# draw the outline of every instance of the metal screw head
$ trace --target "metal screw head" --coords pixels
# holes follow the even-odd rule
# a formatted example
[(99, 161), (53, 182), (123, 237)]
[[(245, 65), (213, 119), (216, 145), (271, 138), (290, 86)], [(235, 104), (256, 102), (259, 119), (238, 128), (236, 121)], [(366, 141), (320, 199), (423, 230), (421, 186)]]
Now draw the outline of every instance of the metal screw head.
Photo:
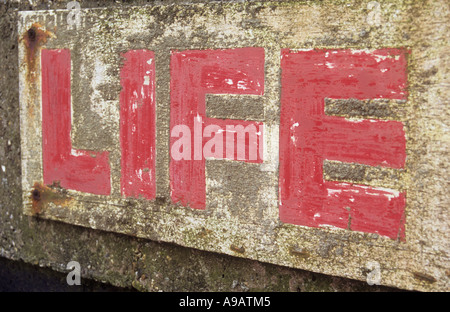
[(40, 194), (39, 190), (35, 189), (32, 192), (32, 196), (33, 200), (38, 201), (40, 200)]
[(30, 28), (27, 32), (27, 35), (30, 41), (35, 41), (36, 39), (36, 29), (35, 31), (34, 27)]

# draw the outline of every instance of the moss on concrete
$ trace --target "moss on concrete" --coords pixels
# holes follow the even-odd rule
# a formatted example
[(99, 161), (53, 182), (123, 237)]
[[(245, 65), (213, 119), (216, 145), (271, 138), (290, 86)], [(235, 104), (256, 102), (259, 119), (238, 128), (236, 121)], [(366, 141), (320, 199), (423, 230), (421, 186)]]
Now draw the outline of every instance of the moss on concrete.
[[(28, 216), (22, 215), (18, 75), (18, 10), (31, 10), (65, 8), (65, 4), (60, 2), (49, 5), (36, 1), (24, 1), (14, 4), (0, 4), (0, 58), (0, 162), (5, 168), (0, 174), (0, 256), (48, 267), (65, 273), (65, 265), (72, 260), (80, 261), (83, 276), (122, 287), (133, 287), (142, 291), (358, 291), (388, 290), (382, 287), (370, 287), (364, 282), (313, 273), (241, 258), (239, 253), (234, 257), (201, 251), (180, 246), (75, 226)], [(394, 22), (402, 27), (402, 31), (395, 31), (389, 36), (385, 36), (386, 27), (393, 27), (389, 20), (378, 26), (365, 26), (353, 31), (353, 35), (343, 32), (338, 21), (352, 19), (345, 15), (347, 1), (304, 1), (307, 6), (325, 5), (331, 3), (343, 5), (340, 12), (325, 12), (319, 18), (337, 22), (335, 28), (324, 29), (324, 33), (315, 40), (305, 41), (301, 47), (288, 40), (282, 44), (296, 48), (326, 47), (375, 48), (400, 44), (421, 49), (421, 53), (413, 54), (409, 60), (410, 82), (409, 119), (418, 117), (418, 122), (406, 122), (408, 137), (408, 148), (407, 181), (409, 196), (417, 199), (416, 206), (437, 208), (425, 212), (417, 222), (431, 214), (439, 218), (446, 217), (439, 209), (448, 198), (441, 180), (449, 168), (445, 162), (449, 151), (439, 149), (439, 145), (448, 143), (448, 136), (442, 136), (446, 126), (427, 113), (427, 101), (440, 101), (447, 94), (437, 87), (438, 82), (444, 80), (447, 72), (440, 67), (440, 63), (427, 63), (425, 59), (445, 58), (445, 54), (440, 55), (448, 41), (430, 42), (423, 33), (433, 34), (432, 27), (428, 26), (427, 11), (437, 15), (436, 7), (429, 2), (381, 1), (385, 17), (394, 18), (397, 10), (408, 12), (405, 20)], [(257, 40), (254, 44), (265, 45), (276, 40), (277, 33), (267, 31), (266, 22), (256, 19), (260, 10), (281, 7), (289, 8), (289, 3), (279, 2), (258, 6), (248, 3), (215, 5), (208, 18), (213, 18), (230, 6), (236, 7), (236, 14), (246, 13), (249, 17), (245, 22), (256, 34)], [(206, 249), (221, 235), (221, 227), (199, 231), (187, 228), (182, 233), (184, 243)], [(172, 7), (161, 7), (153, 10), (151, 16), (156, 19), (156, 23), (180, 22), (196, 13), (188, 10), (181, 13)], [(335, 239), (324, 237), (322, 247), (312, 246), (305, 247), (311, 254), (348, 253), (358, 254), (359, 250), (349, 251), (342, 249), (343, 237)], [(115, 34), (108, 21), (121, 17), (115, 15), (116, 10), (110, 10), (100, 22), (103, 46), (115, 50), (106, 42), (112, 42)], [(433, 252), (433, 243), (448, 234), (430, 227), (424, 234), (417, 235), (414, 240), (423, 240), (424, 252)], [(113, 4), (108, 1), (81, 1), (83, 7), (121, 7), (125, 4)], [(199, 30), (197, 39), (199, 48), (212, 45)], [(367, 11), (366, 1), (357, 1), (350, 4), (355, 8)], [(169, 198), (167, 186), (163, 181), (158, 183), (164, 190), (159, 194), (160, 198)], [(302, 258), (294, 261), (310, 262), (314, 268), (319, 265), (314, 258)], [(162, 27), (154, 29), (151, 36), (162, 36)], [(433, 283), (422, 278), (423, 286), (414, 285), (426, 289)], [(436, 267), (445, 265), (445, 260), (434, 260)], [(448, 110), (442, 102), (442, 113), (448, 116)], [(82, 138), (76, 139), (81, 145), (90, 143)], [(166, 202), (155, 209), (169, 209)], [(427, 196), (421, 196), (421, 191), (427, 185)], [(215, 172), (225, 170), (218, 165), (214, 165)], [(143, 4), (147, 1), (131, 1), (133, 5)], [(433, 202), (439, 198), (443, 200), (440, 206)], [(167, 84), (169, 80), (167, 75), (160, 80)], [(119, 57), (112, 61), (115, 65), (121, 62)], [(410, 228), (417, 228), (422, 225), (412, 223)], [(276, 111), (269, 118), (276, 120)], [(239, 238), (234, 244), (240, 249)], [(432, 43), (435, 50), (427, 50)], [(111, 88), (118, 90), (117, 82)], [(447, 250), (441, 250), (444, 259)], [(136, 43), (144, 45), (145, 40)], [(228, 44), (225, 37), (224, 48)], [(414, 276), (424, 276), (419, 272)], [(419, 271), (423, 268), (411, 268)]]

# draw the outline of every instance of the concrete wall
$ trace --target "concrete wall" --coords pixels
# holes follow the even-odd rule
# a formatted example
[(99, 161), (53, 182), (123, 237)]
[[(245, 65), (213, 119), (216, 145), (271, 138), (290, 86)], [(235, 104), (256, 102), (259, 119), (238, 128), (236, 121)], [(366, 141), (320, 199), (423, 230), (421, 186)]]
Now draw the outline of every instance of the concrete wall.
[[(172, 1), (152, 3), (147, 1), (112, 3), (105, 1), (80, 1), (82, 8), (101, 8), (97, 10), (86, 10), (82, 30), (44, 26), (41, 31), (53, 31), (55, 37), (44, 42), (46, 49), (71, 48), (73, 60), (73, 119), (82, 121), (72, 127), (72, 138), (77, 148), (112, 150), (112, 193), (119, 197), (120, 161), (118, 145), (118, 111), (101, 111), (106, 120), (99, 120), (92, 112), (97, 110), (89, 103), (110, 101), (116, 108), (120, 91), (118, 45), (123, 50), (155, 47), (157, 60), (157, 147), (159, 157), (156, 161), (157, 191), (155, 202), (109, 199), (103, 204), (87, 204), (96, 198), (34, 185), (33, 181), (40, 181), (40, 159), (32, 155), (40, 152), (40, 93), (29, 72), (34, 68), (39, 78), (39, 63), (27, 60), (26, 34), (33, 20), (44, 13), (18, 13), (22, 11), (66, 9), (66, 2), (12, 1), (0, 6), (1, 13), (0, 154), (2, 184), (0, 202), (0, 256), (66, 272), (66, 264), (73, 260), (80, 262), (83, 277), (119, 286), (154, 291), (373, 291), (390, 289), (382, 286), (369, 286), (365, 281), (372, 268), (367, 267), (367, 259), (381, 263), (381, 284), (386, 286), (420, 290), (448, 290), (448, 197), (445, 185), (447, 175), (448, 115), (448, 5), (443, 1), (392, 2), (379, 0), (380, 12), (369, 1), (281, 2), (247, 3), (236, 2), (200, 4)], [(395, 239), (343, 229), (304, 228), (278, 222), (278, 175), (276, 146), (271, 147), (265, 169), (222, 161), (206, 162), (208, 192), (205, 212), (170, 203), (169, 176), (169, 58), (168, 49), (192, 49), (233, 48), (239, 46), (262, 46), (266, 48), (266, 88), (261, 113), (257, 104), (247, 103), (252, 112), (222, 108), (218, 99), (208, 99), (210, 116), (220, 118), (262, 119), (277, 139), (280, 111), (278, 57), (280, 48), (307, 49), (315, 48), (364, 50), (399, 47), (411, 50), (407, 66), (409, 95), (407, 101), (391, 102), (383, 106), (376, 102), (370, 113), (370, 104), (359, 101), (344, 104), (331, 101), (325, 105), (329, 115), (399, 120), (405, 124), (407, 158), (405, 167), (397, 170), (328, 161), (324, 163), (325, 179), (398, 189), (407, 192), (405, 239)], [(140, 28), (139, 20), (147, 14), (155, 27), (147, 38), (131, 32)], [(214, 34), (220, 33), (223, 15), (230, 25), (247, 31), (214, 39)], [(97, 61), (107, 68), (106, 77), (92, 88)], [(33, 192), (36, 188), (50, 199), (42, 206), (33, 206)]]

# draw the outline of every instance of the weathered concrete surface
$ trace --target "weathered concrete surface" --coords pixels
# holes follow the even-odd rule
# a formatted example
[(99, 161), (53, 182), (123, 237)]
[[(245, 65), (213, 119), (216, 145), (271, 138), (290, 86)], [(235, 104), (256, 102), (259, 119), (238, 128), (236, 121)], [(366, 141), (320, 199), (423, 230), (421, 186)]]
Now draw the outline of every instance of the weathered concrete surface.
[[(0, 158), (5, 167), (2, 171), (1, 234), (1, 255), (63, 270), (67, 262), (79, 259), (85, 275), (117, 285), (152, 290), (358, 290), (363, 284), (261, 263), (268, 262), (365, 281), (368, 273), (366, 262), (373, 259), (381, 264), (381, 282), (385, 285), (421, 290), (448, 290), (448, 202), (446, 193), (448, 128), (447, 90), (448, 68), (448, 5), (443, 2), (380, 2), (383, 22), (378, 25), (363, 23), (369, 13), (368, 2), (327, 2), (246, 4), (174, 5), (125, 9), (85, 11), (89, 27), (83, 35), (64, 28), (53, 31), (58, 37), (47, 41), (46, 47), (71, 47), (73, 55), (73, 94), (74, 120), (79, 120), (83, 127), (73, 127), (72, 138), (76, 148), (112, 150), (113, 192), (115, 202), (68, 193), (69, 198), (77, 197), (66, 207), (59, 198), (45, 208), (39, 216), (101, 230), (117, 232), (250, 259), (233, 258), (141, 239), (82, 228), (22, 215), (22, 199), (29, 200), (32, 188), (25, 169), (25, 192), (21, 192), (20, 140), (31, 148), (21, 150), (23, 159), (32, 159), (31, 152), (38, 152), (39, 135), (19, 138), (19, 70), (18, 41), (31, 21), (20, 21), (23, 28), (17, 31), (17, 10), (3, 8), (2, 61), (2, 146)], [(403, 172), (377, 171), (372, 168), (351, 169), (342, 164), (329, 162), (324, 175), (334, 179), (406, 189), (408, 194), (406, 243), (372, 235), (340, 230), (307, 229), (277, 222), (277, 172), (239, 164), (219, 161), (207, 162), (208, 208), (205, 212), (170, 205), (168, 183), (169, 49), (218, 48), (212, 35), (233, 28), (246, 29), (246, 33), (221, 34), (221, 48), (260, 45), (267, 47), (266, 63), (277, 65), (280, 47), (299, 48), (340, 48), (373, 49), (383, 47), (409, 47), (412, 52), (408, 67), (410, 96), (395, 119), (404, 121), (407, 128), (407, 168)], [(143, 201), (122, 201), (117, 187), (120, 161), (118, 150), (117, 95), (120, 90), (117, 71), (121, 62), (118, 54), (130, 48), (156, 48), (158, 83), (158, 121), (157, 200), (151, 205)], [(278, 72), (267, 71), (264, 101), (264, 121), (275, 130), (279, 117)], [(144, 36), (128, 33), (126, 23), (138, 23), (145, 15), (156, 26)], [(217, 108), (210, 113), (218, 117), (249, 118), (234, 111), (224, 112)], [(107, 73), (94, 87), (91, 82), (96, 70)], [(21, 9), (46, 9), (45, 4), (28, 7), (16, 4)], [(29, 130), (20, 129), (28, 134), (38, 129), (31, 124)], [(192, 25), (201, 25), (192, 29), (187, 38), (185, 31)], [(371, 116), (370, 102), (368, 112), (356, 117)], [(361, 112), (362, 103), (351, 104)], [(211, 27), (202, 28), (205, 18)], [(269, 184), (261, 177), (271, 175)], [(276, 159), (275, 145), (271, 160)], [(310, 276), (320, 276), (315, 282)]]

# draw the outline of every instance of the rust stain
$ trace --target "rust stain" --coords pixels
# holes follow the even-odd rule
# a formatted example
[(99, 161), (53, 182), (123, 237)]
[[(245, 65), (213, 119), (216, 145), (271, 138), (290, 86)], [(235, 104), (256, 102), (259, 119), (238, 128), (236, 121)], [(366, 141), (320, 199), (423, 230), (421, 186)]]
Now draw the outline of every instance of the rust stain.
[(236, 252), (239, 253), (243, 253), (245, 252), (245, 248), (243, 246), (239, 247), (233, 244), (231, 244), (230, 247), (231, 250)]
[(37, 68), (37, 56), (38, 52), (42, 46), (46, 43), (48, 38), (52, 38), (56, 36), (52, 32), (43, 29), (41, 24), (35, 23), (25, 32), (24, 32), (20, 40), (24, 43), (26, 50), (25, 60), (24, 60), (27, 65), (27, 79), (28, 83), (32, 83), (35, 81)]
[(69, 206), (72, 199), (66, 195), (62, 194), (56, 189), (50, 187), (38, 182), (35, 182), (33, 188), (30, 193), (31, 206), (32, 214), (37, 215), (41, 214), (45, 209), (46, 205), (50, 203), (60, 206)]
[(199, 234), (200, 237), (203, 238), (207, 237), (208, 235), (212, 233), (212, 231), (203, 227), (202, 228)]
[(432, 276), (424, 273), (418, 272), (413, 272), (414, 277), (417, 279), (423, 280), (430, 283), (435, 283), (437, 280)]
[(306, 258), (310, 256), (310, 254), (302, 248), (296, 247), (291, 247), (289, 250), (290, 254)]

